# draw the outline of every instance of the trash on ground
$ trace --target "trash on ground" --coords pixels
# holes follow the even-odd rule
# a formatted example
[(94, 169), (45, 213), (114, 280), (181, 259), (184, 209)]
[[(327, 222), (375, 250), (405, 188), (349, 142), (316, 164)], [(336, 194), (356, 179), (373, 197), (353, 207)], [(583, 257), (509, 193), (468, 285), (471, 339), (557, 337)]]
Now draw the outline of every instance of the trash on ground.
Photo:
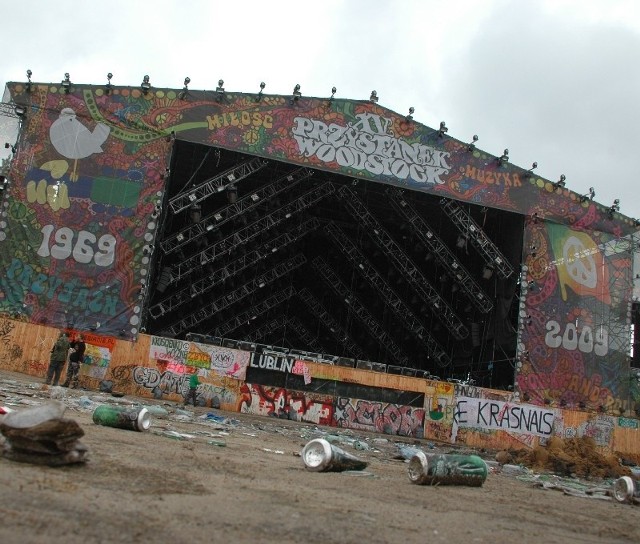
[(85, 433), (75, 420), (61, 418), (66, 408), (64, 404), (58, 401), (53, 401), (43, 405), (9, 413), (0, 420), (0, 432), (6, 439), (2, 453), (4, 457), (13, 461), (52, 466), (60, 466), (85, 462), (89, 451), (79, 440)]
[(146, 408), (101, 405), (96, 408), (93, 413), (93, 420), (96, 424), (129, 430), (140, 431), (144, 431), (148, 429), (151, 423), (149, 413)]
[(473, 455), (443, 454), (429, 454), (419, 451), (410, 459), (408, 470), (409, 479), (412, 483), (422, 485), (463, 485), (475, 487), (482, 486), (487, 476), (488, 471), (486, 463), (479, 456)]
[(636, 481), (632, 478), (628, 476), (624, 476), (615, 480), (612, 486), (611, 493), (614, 499), (619, 502), (633, 504), (640, 504), (640, 482)]
[(318, 438), (310, 441), (305, 445), (302, 451), (301, 456), (307, 470), (318, 472), (333, 472), (351, 470), (362, 470), (368, 466), (368, 462), (362, 460), (353, 455), (346, 452), (323, 438)]

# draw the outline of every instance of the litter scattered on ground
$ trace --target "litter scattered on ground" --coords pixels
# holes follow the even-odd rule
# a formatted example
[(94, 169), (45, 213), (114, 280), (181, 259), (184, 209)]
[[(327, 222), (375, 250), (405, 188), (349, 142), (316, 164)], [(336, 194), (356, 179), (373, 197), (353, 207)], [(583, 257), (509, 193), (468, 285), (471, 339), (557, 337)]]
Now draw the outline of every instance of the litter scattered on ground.
[(0, 422), (0, 431), (5, 439), (2, 452), (3, 457), (14, 461), (51, 466), (57, 466), (81, 463), (86, 461), (89, 449), (79, 440), (85, 433), (75, 420), (62, 418), (67, 406), (58, 401), (51, 401), (47, 403), (19, 411), (13, 411), (3, 416)]

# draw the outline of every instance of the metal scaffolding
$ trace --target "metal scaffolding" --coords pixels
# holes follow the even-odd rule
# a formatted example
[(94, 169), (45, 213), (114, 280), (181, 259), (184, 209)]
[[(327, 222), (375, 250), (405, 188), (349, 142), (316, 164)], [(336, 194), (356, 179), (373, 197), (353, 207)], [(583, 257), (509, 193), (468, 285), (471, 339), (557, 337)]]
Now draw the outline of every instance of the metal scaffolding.
[(505, 279), (510, 277), (513, 273), (514, 269), (497, 247), (486, 235), (480, 227), (466, 211), (456, 202), (449, 199), (443, 198), (440, 203), (462, 236), (466, 237), (483, 257), (486, 265), (494, 269), (498, 275)]
[(372, 336), (389, 354), (394, 361), (401, 365), (407, 364), (409, 358), (402, 350), (362, 303), (348, 288), (340, 279), (339, 277), (321, 257), (316, 257), (313, 261), (313, 265), (325, 282), (338, 296), (342, 298), (352, 311), (367, 328)]
[(214, 334), (217, 336), (225, 336), (230, 332), (247, 323), (282, 303), (288, 300), (296, 294), (296, 290), (293, 286), (289, 286), (281, 291), (256, 304), (253, 305), (252, 309), (243, 312), (228, 320), (227, 322), (215, 329)]
[(395, 189), (387, 189), (387, 193), (391, 198), (391, 203), (394, 208), (411, 226), (415, 235), (432, 253), (441, 265), (466, 294), (471, 303), (482, 313), (489, 313), (494, 306), (491, 300), (462, 264), (428, 225), (413, 207), (402, 196), (402, 191)]
[(269, 163), (265, 159), (256, 157), (251, 159), (203, 182), (185, 190), (180, 194), (174, 197), (169, 200), (169, 206), (173, 213), (175, 214), (200, 202), (224, 190), (227, 186), (235, 183), (247, 177), (253, 173), (265, 167)]
[(288, 231), (277, 236), (266, 242), (255, 249), (239, 257), (228, 264), (213, 271), (205, 276), (150, 307), (149, 312), (153, 318), (157, 318), (178, 308), (184, 304), (191, 304), (194, 297), (199, 296), (221, 284), (227, 279), (247, 269), (287, 246), (295, 242), (320, 226), (319, 220), (313, 217), (297, 225)]
[(339, 324), (335, 319), (311, 293), (308, 289), (304, 288), (298, 294), (299, 298), (307, 305), (314, 315), (327, 329), (338, 342), (345, 347), (346, 351), (353, 357), (357, 358), (361, 358), (365, 355), (362, 350), (349, 335)]
[(329, 181), (312, 189), (281, 208), (230, 235), (172, 267), (168, 283), (174, 283), (192, 273), (197, 269), (229, 253), (238, 247), (261, 235), (298, 213), (313, 205), (330, 194), (334, 193), (334, 187)]
[(413, 333), (418, 340), (426, 349), (429, 356), (436, 361), (439, 366), (447, 366), (451, 361), (448, 355), (435, 339), (431, 336), (411, 310), (393, 290), (350, 239), (336, 226), (328, 223), (324, 228), (344, 254), (359, 272), (385, 301), (388, 306), (403, 323), (408, 330)]
[(299, 254), (292, 258), (278, 264), (268, 271), (263, 273), (258, 277), (246, 283), (245, 284), (197, 310), (179, 321), (169, 326), (167, 329), (174, 337), (179, 335), (182, 331), (190, 329), (228, 307), (245, 298), (257, 292), (268, 284), (272, 283), (308, 261), (303, 255)]
[(312, 175), (314, 171), (304, 168), (300, 168), (282, 177), (272, 183), (260, 188), (229, 205), (176, 232), (162, 241), (161, 248), (166, 255), (218, 228), (233, 219), (239, 217), (244, 213), (263, 204), (272, 198)]
[(442, 321), (449, 329), (452, 335), (460, 340), (469, 336), (469, 330), (451, 307), (430, 284), (422, 273), (372, 214), (368, 211), (366, 207), (351, 190), (344, 186), (337, 191), (341, 197), (340, 201), (355, 218), (360, 220), (363, 225), (367, 227), (367, 233), (392, 260), (395, 265), (405, 278), (424, 301), (435, 317)]

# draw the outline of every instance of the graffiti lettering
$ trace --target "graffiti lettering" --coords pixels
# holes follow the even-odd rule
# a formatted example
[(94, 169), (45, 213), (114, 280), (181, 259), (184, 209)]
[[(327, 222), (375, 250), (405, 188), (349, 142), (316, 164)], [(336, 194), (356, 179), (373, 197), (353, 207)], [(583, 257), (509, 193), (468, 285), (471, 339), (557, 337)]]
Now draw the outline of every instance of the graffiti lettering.
[(283, 372), (292, 372), (293, 366), (296, 360), (284, 357), (277, 357), (272, 355), (252, 353), (251, 357), (250, 364), (251, 367), (261, 368)]
[(368, 172), (375, 175), (382, 175), (404, 180), (409, 179), (426, 184), (444, 184), (440, 176), (449, 172), (450, 168), (448, 163), (449, 153), (418, 143), (411, 144), (389, 134), (390, 120), (373, 114), (364, 113), (357, 115), (357, 121), (343, 126), (335, 124), (328, 125), (324, 122), (303, 117), (296, 117), (292, 131), (299, 148), (300, 153), (306, 157), (315, 156), (324, 163), (337, 162), (340, 166)]
[(594, 334), (590, 326), (583, 326), (579, 333), (574, 322), (566, 323), (564, 333), (561, 334), (561, 326), (557, 321), (549, 320), (546, 324), (547, 333), (545, 336), (545, 344), (551, 348), (557, 348), (562, 347), (569, 351), (573, 351), (577, 349), (584, 353), (588, 353), (595, 352), (596, 355), (603, 356), (608, 353), (608, 330), (603, 326), (598, 327)]
[(548, 410), (528, 405), (514, 405), (499, 401), (487, 401), (463, 397), (457, 399), (456, 411), (454, 415), (454, 423), (461, 427), (475, 427), (489, 429), (506, 430), (512, 432), (524, 432), (546, 437), (551, 435), (553, 427), (554, 414), (553, 410)]
[[(110, 234), (103, 234), (99, 240), (93, 233), (82, 230), (78, 232), (75, 246), (72, 241), (76, 235), (73, 230), (68, 227), (63, 227), (55, 231), (54, 239), (56, 243), (50, 248), (50, 239), (55, 227), (51, 225), (45, 225), (41, 230), (44, 239), (36, 253), (41, 257), (50, 257), (60, 260), (64, 260), (72, 256), (76, 262), (87, 264), (93, 260), (97, 266), (106, 267), (112, 265), (115, 258), (116, 238)], [(95, 252), (93, 246), (96, 242), (100, 251)]]
[(242, 126), (262, 127), (269, 129), (273, 127), (273, 117), (268, 114), (264, 114), (257, 112), (252, 113), (244, 111), (242, 112), (231, 112), (219, 115), (206, 116), (209, 130), (216, 130), (220, 128), (231, 126)]
[(63, 282), (62, 278), (52, 278), (42, 273), (38, 273), (29, 265), (14, 257), (4, 276), (0, 278), (0, 283), (8, 298), (14, 298), (18, 301), (22, 301), (24, 288), (38, 295), (43, 295), (51, 300), (57, 297), (58, 301), (67, 306), (71, 305), (80, 310), (88, 310), (96, 313), (103, 312), (114, 317), (117, 312), (118, 297), (106, 294), (103, 290), (82, 288), (78, 286), (79, 281), (75, 278), (67, 282)]
[(336, 425), (348, 428), (390, 434), (409, 436), (422, 438), (424, 433), (423, 427), (425, 419), (425, 410), (405, 406), (338, 397), (336, 401), (335, 419)]
[(499, 172), (492, 170), (485, 171), (469, 165), (467, 165), (466, 169), (462, 167), (460, 169), (466, 176), (475, 180), (481, 183), (493, 185), (500, 185), (506, 187), (521, 187), (521, 181), (518, 173), (503, 172)]

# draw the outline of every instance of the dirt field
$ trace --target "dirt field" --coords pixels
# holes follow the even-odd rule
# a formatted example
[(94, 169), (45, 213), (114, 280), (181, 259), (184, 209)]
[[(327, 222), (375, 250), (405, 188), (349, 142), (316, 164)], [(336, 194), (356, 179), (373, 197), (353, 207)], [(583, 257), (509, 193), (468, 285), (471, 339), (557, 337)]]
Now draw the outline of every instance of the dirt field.
[[(175, 418), (176, 404), (129, 398), (121, 399), (167, 408), (168, 416), (152, 418), (152, 427), (144, 433), (94, 425), (91, 407), (78, 408), (81, 395), (99, 401), (102, 393), (71, 390), (65, 402), (69, 406), (64, 417), (76, 420), (86, 432), (80, 441), (91, 449), (89, 460), (84, 464), (55, 468), (20, 463), (0, 458), (0, 543), (210, 542), (401, 543), (589, 543), (640, 542), (640, 507), (602, 499), (571, 496), (555, 490), (543, 489), (513, 476), (491, 471), (483, 487), (426, 487), (410, 484), (407, 477), (407, 463), (396, 457), (396, 441), (428, 448), (430, 443), (380, 435), (349, 433), (281, 420), (196, 408), (194, 418)], [(340, 443), (342, 448), (370, 462), (364, 473), (316, 473), (307, 471), (298, 455), (305, 443), (323, 432), (366, 441), (372, 449), (362, 451)], [(17, 399), (33, 404), (46, 401), (48, 394), (34, 378), (0, 371), (0, 406)], [(233, 420), (225, 423), (201, 418), (210, 413)], [(436, 445), (435, 451), (451, 451), (447, 445)], [(212, 440), (224, 441), (225, 447), (208, 444)], [(171, 437), (171, 431), (191, 436)]]

